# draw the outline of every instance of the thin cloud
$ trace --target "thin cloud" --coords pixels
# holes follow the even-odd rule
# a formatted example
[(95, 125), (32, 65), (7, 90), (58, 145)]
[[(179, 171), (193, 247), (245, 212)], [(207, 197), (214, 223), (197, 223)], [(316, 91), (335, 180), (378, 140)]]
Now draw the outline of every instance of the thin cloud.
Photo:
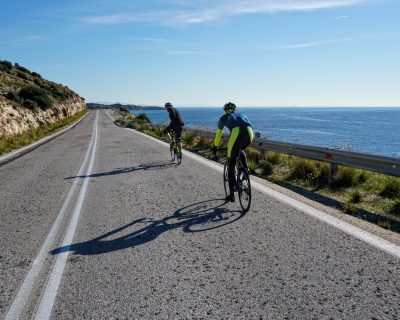
[(29, 36), (25, 36), (13, 39), (8, 41), (10, 45), (19, 46), (23, 46), (34, 45), (42, 43), (46, 41), (47, 40), (45, 37), (37, 35), (27, 35)]
[(200, 24), (217, 21), (227, 18), (243, 15), (256, 14), (263, 14), (283, 12), (303, 12), (358, 5), (372, 0), (252, 0), (254, 1), (242, 0), (231, 1), (225, 0), (205, 1), (195, 2), (191, 1), (185, 2), (174, 2), (179, 5), (179, 9), (166, 6), (163, 10), (148, 12), (140, 12), (99, 16), (86, 17), (82, 19), (83, 23), (94, 25), (102, 25), (144, 22), (174, 26), (178, 26), (194, 24)]
[(370, 37), (370, 35), (363, 35), (361, 36), (344, 38), (327, 40), (319, 41), (307, 42), (303, 43), (289, 44), (280, 44), (268, 46), (269, 51), (270, 50), (285, 50), (298, 49), (314, 47), (321, 46), (338, 43), (349, 42), (355, 40), (362, 39)]
[(193, 55), (208, 54), (208, 52), (198, 51), (171, 51), (167, 52), (167, 54), (174, 55)]
[(159, 38), (155, 38), (137, 37), (128, 37), (129, 40), (145, 42), (160, 43), (168, 43), (172, 41), (170, 40)]

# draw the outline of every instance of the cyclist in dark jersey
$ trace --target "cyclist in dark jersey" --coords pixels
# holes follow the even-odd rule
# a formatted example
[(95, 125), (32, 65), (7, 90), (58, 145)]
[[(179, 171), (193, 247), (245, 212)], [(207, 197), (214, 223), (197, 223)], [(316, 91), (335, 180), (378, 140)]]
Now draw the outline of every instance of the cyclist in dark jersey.
[(227, 154), (229, 161), (228, 172), (228, 176), (230, 195), (227, 196), (226, 201), (235, 202), (234, 194), (235, 176), (235, 167), (238, 155), (241, 157), (241, 161), (247, 169), (247, 160), (244, 152), (239, 155), (240, 147), (243, 151), (252, 142), (254, 135), (252, 130), (250, 121), (245, 114), (236, 111), (236, 104), (229, 102), (224, 105), (225, 113), (219, 120), (213, 148), (213, 152), (215, 156), (221, 140), (224, 126), (228, 128), (231, 132), (228, 144), (228, 150)]
[(180, 114), (178, 110), (175, 108), (173, 106), (170, 102), (166, 102), (168, 103), (165, 103), (165, 107), (169, 114), (170, 120), (170, 124), (164, 129), (164, 133), (168, 133), (172, 130), (175, 134), (176, 141), (177, 141), (179, 146), (181, 147), (181, 140), (182, 128), (184, 125), (184, 123)]

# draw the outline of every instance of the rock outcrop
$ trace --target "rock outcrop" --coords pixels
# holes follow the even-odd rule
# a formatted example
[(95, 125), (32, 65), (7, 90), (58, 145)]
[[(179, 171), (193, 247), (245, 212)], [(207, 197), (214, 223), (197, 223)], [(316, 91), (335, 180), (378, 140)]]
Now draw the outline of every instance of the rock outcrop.
[(18, 65), (13, 65), (6, 61), (0, 61), (0, 137), (13, 135), (22, 133), (33, 127), (37, 127), (42, 124), (53, 123), (70, 116), (86, 108), (84, 99), (71, 90), (64, 86), (44, 79), (38, 74), (30, 71)]
[(32, 127), (37, 127), (42, 124), (47, 123), (54, 123), (66, 117), (74, 115), (76, 113), (85, 109), (85, 104), (81, 98), (78, 96), (56, 104), (51, 109), (34, 112), (26, 108), (17, 108), (6, 101), (0, 101), (0, 137), (23, 133)]

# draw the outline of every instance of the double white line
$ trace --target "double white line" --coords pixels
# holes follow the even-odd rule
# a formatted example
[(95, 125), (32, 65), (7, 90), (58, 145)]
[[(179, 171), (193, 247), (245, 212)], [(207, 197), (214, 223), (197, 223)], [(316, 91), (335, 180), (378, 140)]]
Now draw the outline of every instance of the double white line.
[(39, 274), (42, 269), (51, 248), (59, 230), (68, 208), (70, 207), (71, 201), (88, 160), (90, 157), (90, 161), (86, 171), (84, 179), (72, 217), (63, 241), (62, 246), (67, 249), (58, 255), (45, 291), (43, 295), (35, 318), (38, 319), (48, 319), (50, 315), (62, 276), (69, 250), (69, 245), (71, 244), (79, 217), (86, 192), (94, 161), (97, 142), (97, 133), (98, 111), (96, 111), (96, 116), (90, 143), (84, 159), (76, 178), (75, 178), (61, 209), (51, 229), (19, 290), (17, 295), (6, 316), (5, 320), (19, 319), (21, 315)]

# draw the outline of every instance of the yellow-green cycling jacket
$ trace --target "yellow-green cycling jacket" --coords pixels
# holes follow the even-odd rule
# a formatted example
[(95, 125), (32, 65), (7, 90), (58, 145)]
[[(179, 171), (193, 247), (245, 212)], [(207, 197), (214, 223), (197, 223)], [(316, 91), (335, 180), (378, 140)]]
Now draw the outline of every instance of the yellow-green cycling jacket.
[(216, 133), (214, 144), (215, 146), (219, 146), (223, 131), (224, 126), (228, 128), (231, 132), (228, 144), (228, 156), (230, 159), (231, 155), (232, 148), (240, 133), (243, 129), (247, 131), (250, 138), (250, 143), (254, 137), (250, 122), (246, 115), (240, 112), (235, 112), (233, 113), (226, 113), (219, 119), (217, 132)]

